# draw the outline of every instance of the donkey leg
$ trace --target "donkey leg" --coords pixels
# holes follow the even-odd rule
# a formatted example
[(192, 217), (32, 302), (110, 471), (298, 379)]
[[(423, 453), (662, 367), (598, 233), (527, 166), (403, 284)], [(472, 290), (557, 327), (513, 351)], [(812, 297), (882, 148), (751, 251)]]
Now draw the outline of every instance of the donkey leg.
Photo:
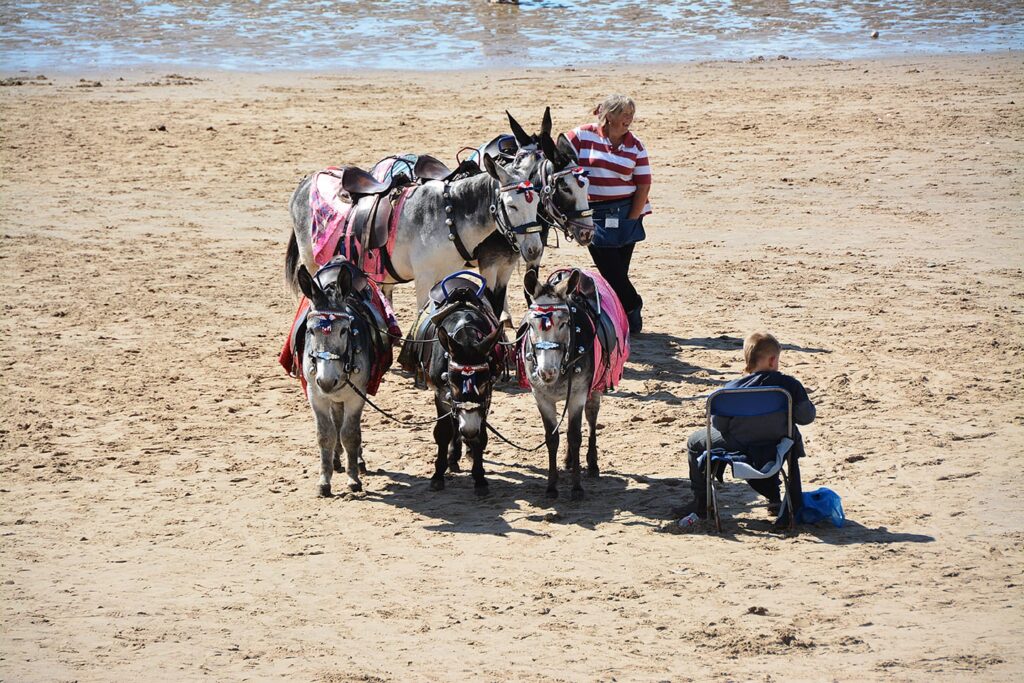
[(447, 466), (449, 471), (453, 473), (457, 473), (461, 472), (460, 461), (463, 449), (463, 442), (461, 436), (454, 431), (447, 451)]
[(351, 405), (344, 412), (344, 419), (341, 429), (341, 439), (347, 455), (347, 464), (346, 471), (349, 489), (353, 492), (362, 491), (362, 485), (359, 476), (360, 471), (359, 464), (361, 457), (361, 419), (362, 407), (361, 400), (358, 407)]
[(395, 283), (385, 283), (380, 286), (383, 295), (388, 299), (389, 304), (393, 304), (393, 292), (395, 288)]
[[(452, 417), (444, 417), (435, 423), (433, 433), (437, 449), (437, 454), (435, 462), (435, 471), (431, 479), (430, 488), (433, 492), (445, 489), (445, 482), (444, 477), (449, 447), (454, 435), (455, 429)], [(439, 418), (447, 412), (435, 396), (435, 406)]]
[(585, 413), (589, 428), (588, 449), (586, 456), (587, 464), (587, 473), (589, 477), (596, 478), (599, 474), (599, 469), (597, 461), (597, 435), (596, 426), (601, 400), (601, 396), (600, 392), (594, 392), (585, 405)]
[(540, 411), (545, 432), (548, 452), (549, 468), (546, 495), (550, 498), (558, 498), (558, 473), (557, 456), (559, 445), (559, 435), (556, 429), (557, 423), (556, 414), (556, 403), (549, 404), (538, 401), (538, 407)]
[(338, 430), (333, 421), (330, 410), (323, 406), (314, 407), (314, 415), (316, 420), (318, 443), (321, 455), (321, 472), (318, 492), (321, 497), (328, 497), (332, 496), (331, 485), (331, 480), (333, 472), (333, 461), (338, 444)]
[(483, 454), (487, 444), (488, 436), (486, 430), (482, 430), (477, 439), (466, 445), (472, 454), (473, 461), (472, 470), (471, 470), (474, 483), (475, 492), (477, 496), (486, 496), (489, 492), (489, 484), (485, 477), (483, 462)]
[(340, 436), (340, 430), (344, 417), (344, 403), (332, 403), (331, 407), (332, 419), (336, 430), (338, 430), (339, 434), (334, 451), (333, 466), (333, 471), (339, 473), (344, 472), (345, 468), (341, 459), (344, 450)]
[(582, 430), (583, 410), (571, 405), (572, 410), (569, 416), (567, 432), (568, 450), (568, 459), (571, 478), (571, 500), (576, 501), (582, 499), (584, 492), (581, 483), (580, 452), (582, 441)]

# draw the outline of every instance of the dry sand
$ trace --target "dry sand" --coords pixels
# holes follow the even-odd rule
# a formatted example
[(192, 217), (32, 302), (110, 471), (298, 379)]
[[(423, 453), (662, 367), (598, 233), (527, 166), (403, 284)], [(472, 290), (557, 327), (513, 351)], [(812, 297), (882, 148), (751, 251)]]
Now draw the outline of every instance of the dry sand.
[[(90, 74), (101, 88), (67, 77), (0, 90), (0, 175), (3, 307), (0, 546), (0, 678), (11, 681), (257, 679), (317, 680), (1019, 680), (1024, 670), (1022, 459), (1024, 58), (1009, 55), (861, 62), (715, 63), (633, 69), (335, 75), (183, 74), (207, 79), (187, 85), (162, 73)], [(634, 264), (648, 315), (621, 387), (603, 401), (600, 476), (580, 504), (544, 499), (544, 455), (523, 456), (493, 439), (488, 452), (492, 496), (477, 501), (468, 475), (455, 477), (441, 494), (427, 491), (434, 447), (429, 429), (398, 427), (367, 410), (365, 494), (316, 499), (317, 456), (311, 416), (296, 383), (275, 362), (295, 305), (281, 283), (289, 194), (303, 174), (333, 163), (362, 164), (397, 151), (431, 152), (444, 159), (503, 130), (505, 107), (534, 129), (547, 103), (559, 128), (586, 121), (589, 103), (609, 91), (628, 91), (640, 101), (636, 130), (652, 151), (655, 213)], [(795, 538), (771, 533), (764, 508), (741, 483), (726, 487), (726, 534), (677, 536), (655, 532), (688, 493), (682, 442), (701, 421), (704, 394), (739, 374), (742, 335), (763, 326), (787, 343), (783, 364), (812, 390), (820, 418), (806, 430), (805, 488), (828, 486), (843, 496), (848, 525), (807, 527)], [(493, 422), (517, 442), (540, 441), (541, 423), (530, 395), (504, 387), (494, 399)], [(429, 396), (392, 371), (379, 393), (381, 405), (411, 419), (430, 416)], [(588, 263), (586, 252), (574, 245), (546, 253), (545, 266)], [(395, 293), (401, 319), (410, 320), (412, 289)]]

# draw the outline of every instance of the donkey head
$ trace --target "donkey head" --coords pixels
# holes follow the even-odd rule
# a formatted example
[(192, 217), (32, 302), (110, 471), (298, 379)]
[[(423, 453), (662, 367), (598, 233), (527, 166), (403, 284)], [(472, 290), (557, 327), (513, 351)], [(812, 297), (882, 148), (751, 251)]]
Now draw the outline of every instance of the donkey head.
[(581, 166), (576, 152), (569, 140), (564, 134), (560, 134), (556, 143), (549, 135), (541, 133), (540, 145), (545, 157), (551, 164), (549, 171), (544, 178), (543, 191), (546, 201), (544, 206), (567, 235), (571, 233), (582, 246), (588, 246), (593, 239), (595, 230), (588, 198), (589, 184), (587, 171)]
[(527, 174), (540, 189), (542, 202), (539, 213), (544, 221), (561, 229), (569, 239), (575, 238), (583, 247), (589, 245), (594, 235), (594, 226), (588, 198), (589, 182), (586, 171), (581, 167), (576, 151), (564, 134), (560, 134), (557, 143), (551, 138), (552, 122), (549, 106), (543, 114), (540, 133), (532, 136), (527, 134), (520, 124), (506, 111), (510, 125), (520, 149), (515, 167)]
[(525, 321), (527, 326), (526, 339), (523, 347), (528, 365), (532, 366), (530, 381), (548, 385), (556, 382), (582, 352), (576, 345), (576, 338), (580, 331), (574, 322), (576, 307), (571, 295), (577, 290), (581, 275), (578, 269), (557, 271), (547, 283), (540, 283), (536, 271), (527, 271), (524, 281), (524, 288), (531, 302)]
[(305, 357), (303, 361), (303, 372), (308, 385), (314, 383), (322, 393), (328, 394), (346, 387), (351, 374), (360, 372), (355, 357), (359, 352), (359, 331), (356, 324), (360, 320), (346, 300), (351, 293), (359, 289), (360, 278), (366, 278), (359, 270), (346, 261), (337, 258), (320, 268), (315, 276), (311, 276), (305, 266), (300, 266), (298, 273), (298, 283), (303, 293), (312, 303), (306, 317)]
[(500, 231), (517, 246), (524, 260), (529, 264), (539, 263), (543, 253), (544, 246), (537, 214), (540, 203), (540, 196), (527, 177), (514, 170), (507, 170), (486, 154), (483, 156), (484, 170), (498, 182), (497, 200), (491, 209)]
[(493, 376), (492, 353), (500, 332), (493, 324), (474, 307), (468, 307), (449, 314), (437, 327), (438, 340), (446, 355), (448, 364), (446, 374), (453, 414), (457, 417), (459, 433), (464, 439), (475, 440), (483, 430), (492, 391)]

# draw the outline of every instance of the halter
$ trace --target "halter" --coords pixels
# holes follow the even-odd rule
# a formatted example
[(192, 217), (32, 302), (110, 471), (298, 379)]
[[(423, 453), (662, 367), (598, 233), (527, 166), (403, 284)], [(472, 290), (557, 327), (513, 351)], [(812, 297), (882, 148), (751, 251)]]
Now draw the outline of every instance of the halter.
[(471, 401), (451, 401), (453, 411), (458, 410), (469, 411), (482, 409), (489, 405), (489, 396), (481, 396), (480, 391), (481, 382), (477, 380), (476, 375), (487, 371), (488, 375), (484, 382), (491, 381), (492, 367), (490, 363), (471, 365), (466, 365), (449, 360), (447, 372), (442, 377), (448, 381), (450, 390), (453, 386), (452, 379), (455, 373), (462, 375), (462, 396), (468, 395), (480, 398), (481, 402)]
[(306, 316), (307, 330), (327, 336), (332, 332), (334, 323), (338, 321), (347, 321), (349, 325), (347, 331), (351, 341), (346, 347), (346, 353), (342, 355), (328, 351), (315, 351), (309, 350), (307, 354), (310, 358), (330, 362), (344, 362), (343, 371), (346, 375), (359, 372), (359, 368), (354, 364), (354, 356), (362, 351), (356, 344), (359, 331), (353, 324), (357, 319), (353, 314), (347, 311), (310, 309)]
[[(566, 303), (541, 305), (535, 304), (530, 305), (528, 314), (531, 318), (540, 320), (541, 329), (545, 331), (552, 327), (554, 313), (561, 311), (568, 312), (570, 317), (569, 340), (567, 344), (542, 340), (536, 342), (528, 331), (524, 338), (529, 347), (524, 347), (526, 355), (535, 359), (535, 351), (561, 350), (563, 355), (559, 370), (560, 377), (566, 375), (571, 367), (575, 367), (574, 373), (579, 374), (583, 369), (576, 364), (583, 358), (586, 351), (584, 345), (577, 346), (577, 335), (581, 333), (581, 329), (577, 322), (577, 306)], [(576, 355), (571, 357), (568, 350), (574, 350)]]
[(495, 201), (490, 207), (490, 211), (494, 218), (499, 231), (509, 242), (513, 248), (518, 249), (516, 235), (533, 234), (542, 232), (542, 224), (536, 220), (513, 226), (501, 198), (501, 193), (511, 193), (524, 194), (528, 203), (532, 203), (536, 190), (530, 181), (526, 180), (521, 182), (504, 185), (498, 185), (495, 195)]
[(564, 212), (555, 204), (555, 194), (558, 181), (571, 176), (581, 188), (585, 187), (589, 172), (579, 165), (571, 167), (555, 172), (553, 162), (543, 158), (543, 153), (537, 150), (523, 150), (516, 156), (516, 162), (525, 157), (540, 158), (539, 170), (541, 185), (541, 203), (538, 209), (538, 216), (542, 218), (549, 224), (559, 227), (570, 241), (576, 237), (579, 230), (591, 228), (575, 219), (592, 217), (594, 212), (590, 208), (579, 210), (574, 209)]

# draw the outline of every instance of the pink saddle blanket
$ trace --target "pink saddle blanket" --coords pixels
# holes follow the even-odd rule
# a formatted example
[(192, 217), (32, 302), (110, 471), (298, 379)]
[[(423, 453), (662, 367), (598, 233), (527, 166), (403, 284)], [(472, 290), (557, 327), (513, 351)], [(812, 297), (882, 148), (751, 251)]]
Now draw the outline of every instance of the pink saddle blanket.
[[(368, 250), (367, 254), (360, 254), (359, 240), (354, 237), (351, 220), (353, 205), (342, 185), (342, 167), (329, 167), (314, 174), (310, 189), (309, 200), (314, 261), (319, 265), (324, 265), (336, 255), (342, 254), (366, 272), (371, 279), (380, 282), (388, 274), (383, 250)], [(398, 197), (393, 210), (388, 228), (388, 240), (385, 249), (389, 255), (393, 253), (398, 224), (405, 201), (416, 189), (407, 186)], [(411, 168), (410, 162), (401, 157), (387, 157), (373, 167), (370, 174), (382, 182), (390, 182), (397, 168)]]

